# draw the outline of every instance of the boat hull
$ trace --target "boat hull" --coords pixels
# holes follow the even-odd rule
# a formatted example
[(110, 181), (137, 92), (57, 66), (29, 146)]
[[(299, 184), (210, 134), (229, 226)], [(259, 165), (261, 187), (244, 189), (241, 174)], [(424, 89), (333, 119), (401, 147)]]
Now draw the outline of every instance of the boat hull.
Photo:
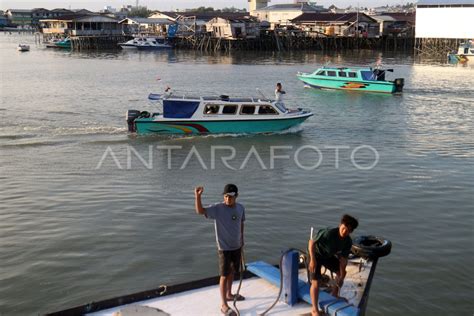
[(143, 118), (135, 120), (136, 132), (139, 134), (227, 134), (246, 134), (276, 132), (282, 131), (298, 125), (305, 121), (309, 117), (313, 115), (309, 113), (307, 114), (288, 118), (273, 120), (269, 119), (255, 120), (221, 120), (217, 121), (179, 120), (174, 121), (164, 120), (155, 120), (151, 118)]
[(308, 85), (314, 88), (323, 89), (331, 89), (351, 91), (371, 92), (376, 93), (386, 93), (390, 94), (392, 93), (401, 92), (401, 87), (398, 92), (395, 82), (383, 81), (360, 81), (342, 80), (334, 79), (318, 78), (300, 75), (297, 75), (298, 79), (302, 81)]

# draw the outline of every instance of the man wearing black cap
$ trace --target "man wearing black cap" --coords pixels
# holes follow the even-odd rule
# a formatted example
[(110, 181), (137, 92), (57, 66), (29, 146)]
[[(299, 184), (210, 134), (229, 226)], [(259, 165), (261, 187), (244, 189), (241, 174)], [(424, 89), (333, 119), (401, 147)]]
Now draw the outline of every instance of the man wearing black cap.
[(238, 195), (238, 189), (236, 185), (232, 184), (226, 184), (223, 194), (224, 198), (224, 202), (213, 204), (203, 209), (201, 198), (204, 188), (200, 187), (195, 187), (195, 209), (197, 214), (204, 215), (206, 218), (214, 220), (219, 259), (220, 285), (220, 291), (222, 303), (221, 308), (221, 312), (226, 315), (235, 315), (235, 313), (228, 305), (227, 301), (240, 300), (244, 300), (243, 296), (239, 295), (236, 297), (232, 294), (231, 290), (234, 274), (239, 272), (241, 259), (241, 252), (244, 241), (244, 232), (245, 210), (242, 204), (236, 203), (236, 199)]

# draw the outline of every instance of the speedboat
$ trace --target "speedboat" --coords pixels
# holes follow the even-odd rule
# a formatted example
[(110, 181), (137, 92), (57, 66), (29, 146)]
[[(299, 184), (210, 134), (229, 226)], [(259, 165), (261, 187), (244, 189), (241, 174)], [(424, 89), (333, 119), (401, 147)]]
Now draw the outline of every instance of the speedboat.
[(264, 100), (256, 98), (232, 98), (225, 95), (208, 97), (204, 96), (182, 96), (170, 94), (150, 94), (148, 99), (162, 103), (163, 113), (150, 113), (146, 111), (128, 110), (126, 117), (129, 131), (141, 134), (204, 134), (227, 133), (261, 133), (283, 131), (301, 123), (314, 114), (302, 109), (287, 109), (283, 103), (272, 100)]
[(393, 72), (393, 69), (386, 69), (366, 67), (351, 68), (343, 67), (328, 67), (324, 66), (311, 73), (297, 72), (297, 78), (312, 87), (322, 89), (333, 89), (353, 91), (388, 93), (398, 93), (402, 92), (404, 84), (404, 78), (398, 78), (392, 81), (386, 81), (385, 76), (387, 72)]
[[(241, 315), (269, 315), (274, 314), (290, 316), (311, 315), (311, 304), (307, 254), (301, 250), (287, 249), (279, 258), (280, 265), (274, 265), (261, 260), (248, 263), (242, 262), (243, 270), (240, 274), (240, 280), (236, 276), (233, 287), (239, 295), (245, 296), (245, 300), (229, 302), (229, 305)], [(96, 300), (90, 303), (46, 314), (46, 316), (79, 315), (100, 316), (136, 315), (215, 315), (220, 305), (219, 284), (219, 277), (215, 276), (182, 283), (162, 284), (156, 288), (100, 301)], [(320, 285), (318, 308), (329, 316), (364, 316), (367, 309), (370, 290), (379, 258), (386, 256), (391, 252), (391, 242), (380, 237), (368, 236), (359, 236), (353, 240), (353, 245), (346, 269), (347, 273), (339, 292), (340, 298), (330, 294), (331, 290), (337, 286), (333, 273), (327, 269), (323, 269)]]
[(17, 48), (17, 50), (21, 52), (25, 52), (30, 50), (30, 46), (26, 44), (19, 44)]
[(159, 49), (168, 49), (173, 47), (163, 38), (157, 37), (137, 37), (124, 43), (120, 43), (118, 44), (121, 48), (126, 49), (150, 50)]

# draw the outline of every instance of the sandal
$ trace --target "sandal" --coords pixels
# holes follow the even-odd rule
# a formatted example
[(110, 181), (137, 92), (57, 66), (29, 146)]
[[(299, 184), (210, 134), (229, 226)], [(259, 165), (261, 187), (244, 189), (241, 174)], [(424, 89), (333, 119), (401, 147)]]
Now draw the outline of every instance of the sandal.
[(245, 300), (245, 297), (239, 294), (235, 295), (234, 294), (232, 298), (228, 298), (225, 300), (229, 301), (233, 301), (235, 300), (237, 301), (241, 301)]

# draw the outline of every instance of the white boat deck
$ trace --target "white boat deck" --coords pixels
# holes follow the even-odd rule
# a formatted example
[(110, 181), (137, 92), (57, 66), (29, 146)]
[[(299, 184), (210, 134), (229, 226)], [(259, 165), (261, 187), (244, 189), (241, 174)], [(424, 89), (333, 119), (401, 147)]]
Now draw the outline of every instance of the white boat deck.
[[(197, 289), (160, 297), (135, 303), (135, 304), (120, 306), (86, 315), (103, 316), (150, 315), (159, 315), (155, 313), (149, 313), (145, 310), (130, 312), (130, 307), (126, 312), (123, 308), (135, 305), (147, 306), (158, 309), (169, 315), (197, 315), (204, 315), (209, 316), (216, 315), (223, 315), (220, 311), (220, 301), (219, 286), (215, 285)], [(271, 284), (265, 280), (257, 277), (248, 278), (243, 280), (240, 292), (247, 299), (236, 303), (241, 315), (250, 315), (255, 316), (260, 314), (273, 304), (279, 291), (278, 287)], [(340, 295), (348, 300), (353, 306), (358, 306), (364, 292), (371, 269), (372, 262), (359, 259), (349, 261), (346, 279)], [(311, 308), (310, 304), (300, 301), (295, 306), (290, 306), (281, 301), (268, 313), (271, 315), (310, 315)], [(307, 280), (306, 271), (302, 269), (299, 276), (300, 280)], [(239, 285), (239, 280), (235, 280), (233, 287), (233, 294)], [(229, 302), (229, 306), (233, 309), (233, 302)]]

